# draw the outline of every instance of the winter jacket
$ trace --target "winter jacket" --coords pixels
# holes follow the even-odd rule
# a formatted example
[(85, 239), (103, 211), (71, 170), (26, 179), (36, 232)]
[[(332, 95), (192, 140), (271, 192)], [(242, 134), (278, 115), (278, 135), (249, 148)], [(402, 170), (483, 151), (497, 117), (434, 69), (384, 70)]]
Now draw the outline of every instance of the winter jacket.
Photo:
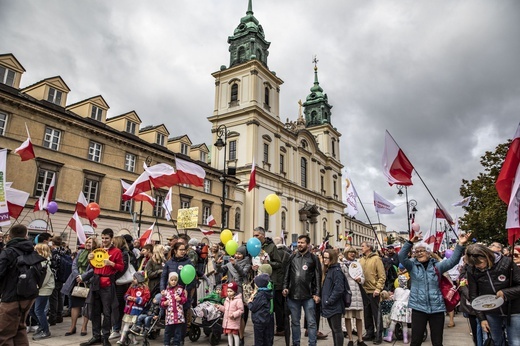
[(344, 313), (345, 307), (343, 296), (346, 290), (351, 290), (347, 287), (345, 287), (346, 278), (341, 269), (340, 265), (337, 263), (328, 268), (323, 284), (321, 300), (321, 313), (323, 317), (328, 318), (334, 315)]
[(350, 274), (348, 270), (351, 263), (357, 263), (357, 265), (361, 265), (356, 261), (350, 262), (345, 260), (341, 265), (343, 273), (347, 278), (348, 283), (352, 294), (351, 303), (350, 307), (346, 308), (346, 310), (363, 310), (364, 307), (361, 289), (362, 290), (362, 286), (365, 281), (364, 276), (362, 272), (360, 279), (362, 280), (358, 283)]
[(50, 258), (46, 261), (42, 262), (42, 266), (46, 267), (47, 271), (46, 276), (42, 285), (42, 286), (39, 291), (39, 296), (48, 296), (52, 295), (52, 293), (55, 287), (55, 277), (54, 273), (51, 268), (50, 263)]
[[(281, 275), (283, 277), (284, 273), (284, 269), (281, 256), (276, 246), (271, 238), (267, 237), (262, 245), (262, 250), (266, 252), (269, 256), (269, 264), (271, 265), (273, 272), (272, 276), (277, 276)], [(275, 289), (282, 289), (282, 281), (275, 283)]]
[[(135, 315), (140, 315), (142, 312), (144, 307), (150, 299), (150, 292), (147, 285), (143, 284), (137, 286), (131, 285), (126, 292), (124, 298), (126, 303), (124, 309), (124, 314)], [(136, 298), (135, 301), (127, 299), (130, 297)]]
[(273, 275), (272, 273), (271, 279), (274, 285), (275, 290), (283, 290), (283, 282), (284, 278), (285, 270), (289, 261), (290, 253), (287, 249), (285, 245), (280, 244), (275, 246), (278, 248), (276, 250), (279, 258), (280, 258), (282, 265), (280, 270), (273, 270)]
[(443, 297), (439, 287), (439, 279), (434, 267), (436, 267), (441, 275), (454, 266), (458, 264), (464, 250), (463, 246), (457, 245), (453, 254), (448, 260), (439, 262), (432, 258), (428, 261), (427, 270), (424, 265), (415, 259), (408, 258), (408, 254), (414, 244), (408, 241), (403, 246), (399, 253), (399, 261), (409, 271), (411, 283), (410, 296), (408, 304), (409, 308), (430, 314), (446, 311)]
[[(510, 314), (516, 314), (520, 313), (520, 268), (511, 262), (511, 258), (496, 254), (494, 265), (489, 269), (482, 271), (472, 266), (468, 266), (466, 275), (467, 274), (470, 302), (479, 296), (488, 294), (495, 295), (497, 291), (502, 291), (505, 298), (505, 302), (501, 307), (484, 312), (477, 312), (477, 316), (482, 320), (486, 320), (486, 315), (507, 315), (509, 302), (511, 303)], [(511, 269), (513, 270), (513, 282), (510, 287)]]
[[(187, 302), (187, 292), (182, 286), (178, 285), (176, 287), (167, 287), (165, 294), (162, 298), (161, 302), (161, 306), (165, 309), (166, 313), (165, 318), (165, 324), (168, 325), (186, 323), (183, 309), (183, 305)], [(178, 295), (180, 297), (180, 301), (175, 300)], [(166, 306), (166, 301), (168, 303)]]
[(228, 296), (226, 299), (223, 306), (219, 305), (217, 306), (220, 311), (224, 312), (224, 316), (222, 324), (222, 327), (226, 329), (238, 330), (240, 327), (241, 316), (244, 311), (244, 307), (241, 294), (237, 293), (231, 300)]
[(460, 301), (459, 310), (464, 313), (474, 316), (478, 313), (472, 308), (469, 295), (469, 288), (467, 284), (467, 273), (468, 265), (463, 265), (460, 271), (459, 282), (466, 280), (466, 285), (460, 285), (459, 290), (460, 297)]
[(254, 324), (269, 324), (274, 319), (273, 314), (271, 310), (271, 302), (273, 298), (273, 294), (271, 289), (267, 288), (258, 288), (258, 290), (254, 297), (253, 301), (248, 303), (248, 307), (252, 314), (252, 320)]
[[(188, 286), (183, 282), (180, 274), (183, 267), (189, 264), (193, 265), (190, 259), (186, 256), (179, 258), (173, 257), (164, 264), (163, 270), (161, 275), (160, 286), (161, 291), (165, 289), (168, 285), (168, 277), (170, 272), (175, 272), (179, 274), (179, 283), (181, 286), (185, 286), (187, 291), (189, 291), (196, 286), (196, 280), (193, 280)], [(202, 277), (204, 273), (197, 272), (197, 276)]]
[(376, 251), (371, 253), (363, 256), (359, 261), (363, 269), (365, 280), (363, 287), (366, 293), (371, 294), (376, 290), (381, 291), (383, 290), (385, 285), (386, 275), (383, 263)]
[[(13, 266), (14, 262), (19, 255), (14, 249), (15, 248), (19, 251), (28, 254), (35, 252), (32, 242), (24, 238), (14, 238), (7, 243), (5, 248), (0, 254), (0, 297), (1, 301), (6, 303), (9, 302), (19, 301), (23, 300), (16, 294), (16, 289), (17, 285), (16, 274), (17, 269)], [(23, 299), (24, 300), (28, 300), (36, 298), (36, 296)]]
[(217, 263), (217, 271), (228, 277), (228, 282), (236, 282), (238, 286), (238, 292), (242, 294), (242, 284), (248, 281), (251, 268), (251, 259), (249, 256), (245, 256), (242, 260), (235, 260), (235, 265), (229, 262), (223, 266)]
[(145, 271), (149, 281), (148, 282), (148, 286), (150, 290), (152, 290), (160, 283), (161, 277), (163, 270), (164, 264), (155, 262), (153, 259), (149, 259), (151, 260), (148, 260), (145, 267)]
[(315, 296), (320, 296), (321, 288), (321, 265), (316, 256), (308, 251), (303, 254), (298, 251), (291, 255), (286, 269), (284, 278), (283, 289), (289, 289), (288, 297), (292, 299), (309, 299)]

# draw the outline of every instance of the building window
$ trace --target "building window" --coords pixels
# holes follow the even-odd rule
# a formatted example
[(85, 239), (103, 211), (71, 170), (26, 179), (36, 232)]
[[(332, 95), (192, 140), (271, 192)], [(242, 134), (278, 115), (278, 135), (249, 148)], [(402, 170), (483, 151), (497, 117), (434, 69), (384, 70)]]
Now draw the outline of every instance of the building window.
[(205, 164), (207, 161), (207, 153), (205, 152), (200, 152), (200, 161), (204, 162)]
[[(40, 168), (38, 174), (38, 175), (35, 192), (34, 195), (37, 197), (44, 196), (47, 192), (50, 184), (52, 180), (56, 173), (55, 171), (50, 170), (42, 168)], [(53, 196), (49, 196), (52, 198), (53, 200)], [(54, 192), (56, 189), (55, 187)]]
[(46, 126), (45, 133), (43, 144), (44, 147), (57, 151), (59, 148), (60, 141), (61, 135), (61, 131), (53, 128), (47, 127)]
[(156, 144), (158, 144), (162, 146), (164, 146), (165, 136), (163, 134), (159, 133), (157, 133), (156, 136)]
[(340, 231), (339, 225), (336, 225), (336, 239), (338, 239), (339, 241)]
[(305, 188), (307, 188), (307, 161), (305, 158), (301, 158), (301, 186)]
[(135, 172), (136, 159), (136, 155), (130, 153), (126, 153), (125, 156), (125, 170), (131, 172)]
[(164, 217), (165, 212), (163, 207), (162, 206), (164, 202), (165, 198), (165, 195), (161, 192), (162, 193), (157, 193), (156, 191), (156, 202), (154, 207), (153, 208), (153, 217), (162, 218)]
[(321, 192), (325, 192), (324, 180), (324, 176), (320, 176), (320, 188)]
[(238, 85), (239, 84), (235, 83), (231, 86), (231, 97), (230, 101), (233, 102), (237, 102), (238, 100)]
[(62, 92), (54, 88), (50, 87), (47, 101), (61, 106)]
[(264, 228), (267, 232), (269, 229), (269, 216), (271, 216), (267, 213), (268, 212), (264, 210)]
[(96, 202), (98, 201), (100, 182), (96, 180), (85, 178), (83, 191), (88, 203), (92, 202)]
[(269, 88), (267, 87), (265, 87), (264, 94), (264, 102), (268, 107), (269, 105)]
[(185, 209), (190, 208), (190, 204), (191, 198), (181, 196), (181, 202), (180, 200), (181, 209)]
[(332, 139), (331, 147), (332, 151), (332, 156), (335, 157), (336, 157), (335, 146), (336, 148), (336, 140), (334, 139)]
[(285, 173), (285, 166), (284, 168), (285, 164), (284, 159), (285, 159), (283, 154), (280, 154), (280, 173)]
[(229, 209), (227, 206), (224, 213), (223, 227), (226, 228), (230, 227), (229, 226)]
[(91, 161), (97, 162), (101, 162), (102, 146), (102, 144), (92, 141), (91, 140), (89, 144), (88, 159)]
[(224, 196), (225, 198), (229, 198), (230, 192), (230, 186), (226, 185), (224, 191)]
[(7, 120), (8, 117), (6, 113), (0, 112), (0, 136), (3, 136), (5, 133), (6, 128)]
[(284, 210), (281, 214), (281, 227), (282, 231), (285, 231), (286, 229), (286, 213)]
[(183, 143), (181, 143), (181, 153), (185, 155), (188, 155), (188, 150), (189, 146), (187, 144)]
[(137, 123), (127, 120), (126, 125), (126, 132), (130, 133), (135, 135), (137, 126)]
[(100, 108), (96, 106), (92, 105), (92, 107), (91, 118), (98, 121), (101, 121), (102, 119), (103, 110)]
[(240, 208), (236, 208), (235, 213), (235, 230), (240, 230), (241, 215), (241, 211)]
[[(121, 198), (120, 211), (123, 212), (132, 213), (133, 211), (133, 200), (130, 200), (126, 201), (122, 199)], [(120, 193), (123, 194), (124, 192)]]
[(204, 179), (204, 184), (203, 189), (204, 193), (211, 193), (212, 181), (208, 179)]
[(231, 140), (233, 141), (229, 141), (229, 152), (228, 154), (229, 160), (236, 160), (237, 156), (236, 147), (236, 140)]
[(334, 180), (333, 185), (334, 198), (336, 199), (338, 198), (337, 189), (337, 184), (336, 180)]
[(211, 214), (211, 204), (207, 203), (203, 203), (203, 207), (202, 209), (203, 213), (202, 214), (202, 218), (203, 224), (207, 225), (207, 221), (209, 217)]
[(263, 145), (263, 162), (265, 163), (269, 163), (269, 144), (265, 143)]
[(7, 85), (12, 86), (14, 85), (15, 72), (2, 66), (0, 66), (0, 82)]

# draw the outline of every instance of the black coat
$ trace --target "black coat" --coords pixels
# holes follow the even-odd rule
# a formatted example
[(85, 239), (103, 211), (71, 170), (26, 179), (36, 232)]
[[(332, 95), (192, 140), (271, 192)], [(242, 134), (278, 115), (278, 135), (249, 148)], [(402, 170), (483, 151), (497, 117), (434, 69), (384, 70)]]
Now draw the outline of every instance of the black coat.
[(0, 254), (0, 297), (2, 302), (11, 302), (23, 300), (16, 295), (17, 286), (16, 271), (17, 269), (13, 266), (14, 262), (19, 255), (13, 248), (17, 249), (25, 254), (29, 254), (34, 252), (34, 247), (31, 241), (23, 238), (14, 238), (6, 244), (6, 246)]
[(273, 319), (273, 315), (271, 311), (271, 300), (273, 297), (272, 290), (267, 288), (259, 288), (252, 302), (248, 303), (248, 307), (252, 314), (252, 320), (254, 324), (268, 324)]
[(343, 296), (346, 290), (345, 285), (346, 278), (339, 264), (333, 264), (327, 271), (323, 284), (321, 302), (321, 313), (323, 317), (327, 318), (337, 314), (343, 314), (345, 307)]
[(320, 297), (321, 287), (321, 264), (315, 255), (307, 251), (303, 256), (298, 252), (291, 255), (286, 269), (284, 278), (283, 289), (289, 289), (288, 297), (292, 299), (309, 299), (315, 296)]

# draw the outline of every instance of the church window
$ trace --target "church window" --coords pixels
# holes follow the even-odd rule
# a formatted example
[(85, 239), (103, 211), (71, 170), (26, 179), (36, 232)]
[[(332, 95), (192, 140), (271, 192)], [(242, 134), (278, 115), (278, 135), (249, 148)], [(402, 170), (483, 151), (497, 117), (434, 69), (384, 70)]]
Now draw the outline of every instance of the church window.
[(242, 63), (242, 62), (246, 61), (246, 52), (244, 47), (239, 47), (238, 52), (238, 63)]
[(235, 212), (235, 230), (240, 230), (241, 214), (240, 208), (237, 208)]
[(316, 124), (317, 122), (317, 113), (316, 111), (312, 111), (311, 116), (311, 124)]
[(305, 188), (307, 188), (307, 161), (305, 158), (301, 158), (301, 186)]
[(238, 84), (236, 83), (234, 83), (231, 88), (231, 97), (230, 101), (233, 102), (239, 101), (238, 100)]
[(263, 162), (265, 163), (269, 163), (269, 145), (266, 143), (264, 143), (263, 148)]
[(268, 107), (269, 105), (269, 88), (267, 87), (265, 87), (265, 91), (264, 94), (265, 94), (264, 98), (264, 102)]
[(336, 157), (335, 146), (336, 148), (336, 140), (334, 139), (332, 139), (331, 147), (332, 151), (332, 156), (335, 157)]
[(229, 141), (229, 152), (228, 154), (229, 160), (236, 160), (236, 140), (231, 140), (233, 141)]

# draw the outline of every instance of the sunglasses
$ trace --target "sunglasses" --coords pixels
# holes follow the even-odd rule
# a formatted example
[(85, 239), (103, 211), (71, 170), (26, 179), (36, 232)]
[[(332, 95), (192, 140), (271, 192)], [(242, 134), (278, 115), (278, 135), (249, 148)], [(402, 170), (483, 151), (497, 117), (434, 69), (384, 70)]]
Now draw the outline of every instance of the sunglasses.
[(473, 254), (467, 253), (467, 255), (473, 258), (486, 258), (486, 256), (481, 254)]

